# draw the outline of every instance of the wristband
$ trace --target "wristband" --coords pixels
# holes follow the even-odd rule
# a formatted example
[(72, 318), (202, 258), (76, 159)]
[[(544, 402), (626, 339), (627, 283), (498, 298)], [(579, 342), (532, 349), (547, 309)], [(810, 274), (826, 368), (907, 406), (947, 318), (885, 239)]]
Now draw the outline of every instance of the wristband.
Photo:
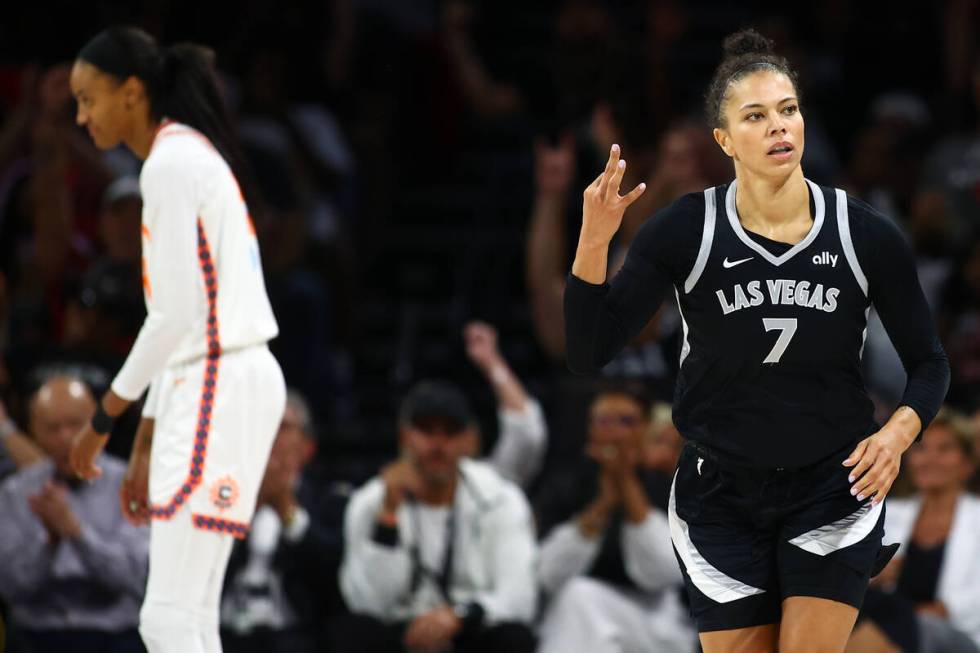
[(471, 634), (480, 629), (484, 623), (485, 611), (481, 604), (474, 602), (454, 604), (453, 609), (454, 614), (459, 618), (462, 623), (462, 633)]
[(115, 418), (109, 416), (105, 411), (100, 401), (97, 405), (96, 411), (91, 421), (92, 430), (99, 435), (108, 436), (114, 426)]

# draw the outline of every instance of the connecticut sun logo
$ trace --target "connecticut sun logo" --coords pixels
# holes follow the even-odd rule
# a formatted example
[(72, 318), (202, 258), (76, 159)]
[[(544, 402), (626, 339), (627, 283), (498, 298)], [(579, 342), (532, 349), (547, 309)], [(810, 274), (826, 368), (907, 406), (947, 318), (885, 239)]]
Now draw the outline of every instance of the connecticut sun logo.
[(215, 481), (210, 488), (210, 497), (212, 502), (221, 510), (226, 510), (232, 507), (239, 497), (239, 488), (237, 482), (230, 476), (225, 476)]

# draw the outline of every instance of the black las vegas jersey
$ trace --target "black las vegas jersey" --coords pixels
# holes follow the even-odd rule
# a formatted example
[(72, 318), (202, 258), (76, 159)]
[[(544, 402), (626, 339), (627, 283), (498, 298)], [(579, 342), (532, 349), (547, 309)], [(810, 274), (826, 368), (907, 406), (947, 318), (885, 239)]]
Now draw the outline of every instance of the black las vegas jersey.
[(925, 426), (936, 413), (948, 386), (948, 366), (918, 281), (912, 254), (897, 228), (886, 218), (842, 191), (809, 183), (813, 224), (805, 239), (794, 245), (773, 241), (743, 229), (735, 208), (736, 182), (683, 197), (647, 221), (632, 245), (622, 271), (608, 284), (590, 285), (570, 275), (565, 300), (568, 359), (573, 371), (590, 371), (601, 366), (641, 329), (666, 297), (675, 297), (682, 317), (683, 332), (673, 418), (681, 433), (748, 464), (769, 467), (808, 465), (848, 446), (874, 431), (873, 406), (863, 384), (861, 361), (869, 311), (874, 304), (910, 376), (902, 403), (915, 409)]

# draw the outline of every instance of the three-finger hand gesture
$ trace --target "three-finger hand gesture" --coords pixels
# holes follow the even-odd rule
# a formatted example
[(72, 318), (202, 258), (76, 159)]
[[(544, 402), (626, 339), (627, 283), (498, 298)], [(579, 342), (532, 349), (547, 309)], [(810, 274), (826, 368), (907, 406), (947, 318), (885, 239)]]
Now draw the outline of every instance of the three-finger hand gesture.
[(584, 191), (582, 232), (580, 238), (580, 243), (590, 246), (606, 247), (620, 226), (625, 211), (645, 190), (647, 184), (641, 183), (624, 196), (620, 196), (620, 187), (626, 168), (626, 160), (621, 158), (619, 145), (613, 144), (605, 169)]

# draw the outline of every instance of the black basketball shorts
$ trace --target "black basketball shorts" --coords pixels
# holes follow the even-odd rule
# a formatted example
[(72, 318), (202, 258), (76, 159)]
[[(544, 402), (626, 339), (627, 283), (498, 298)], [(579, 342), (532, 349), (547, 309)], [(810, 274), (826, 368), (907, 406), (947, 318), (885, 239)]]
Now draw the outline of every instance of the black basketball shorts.
[(870, 498), (860, 502), (850, 494), (849, 469), (841, 464), (852, 449), (840, 451), (809, 467), (798, 469), (755, 469), (728, 463), (701, 445), (688, 443), (681, 454), (669, 501), (669, 523), (675, 552), (682, 568), (693, 617), (700, 632), (734, 629), (780, 622), (782, 600), (791, 596), (820, 597), (860, 607), (872, 573), (877, 573), (894, 550), (881, 550), (885, 505), (872, 506)]

